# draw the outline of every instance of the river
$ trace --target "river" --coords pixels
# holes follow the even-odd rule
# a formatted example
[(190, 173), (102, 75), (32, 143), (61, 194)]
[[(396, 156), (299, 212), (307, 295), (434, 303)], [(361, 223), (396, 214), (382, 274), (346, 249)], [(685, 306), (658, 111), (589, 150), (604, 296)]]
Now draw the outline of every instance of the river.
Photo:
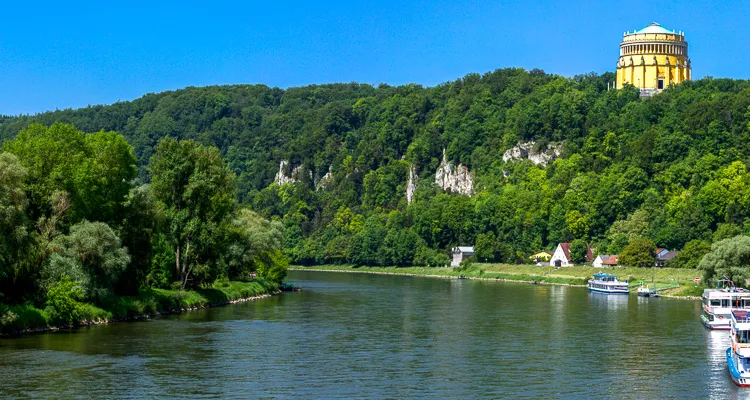
[(727, 398), (750, 393), (734, 386), (728, 376), (723, 353), (729, 344), (727, 332), (708, 332), (699, 323), (700, 303), (695, 301), (589, 294), (584, 288), (383, 275), (290, 271), (289, 279), (304, 288), (302, 292), (287, 293), (262, 300), (152, 319), (144, 322), (111, 324), (64, 332), (0, 339), (0, 394), (5, 398), (36, 396), (62, 398), (85, 397), (324, 398), (496, 398), (501, 397), (610, 398)]

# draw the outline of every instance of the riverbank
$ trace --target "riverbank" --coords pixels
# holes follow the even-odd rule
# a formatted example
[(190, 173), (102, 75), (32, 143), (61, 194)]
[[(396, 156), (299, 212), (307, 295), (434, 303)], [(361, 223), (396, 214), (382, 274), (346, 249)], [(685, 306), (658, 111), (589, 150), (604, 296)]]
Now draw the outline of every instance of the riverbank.
[[(454, 268), (419, 267), (357, 267), (346, 265), (294, 266), (289, 270), (305, 270), (337, 272), (364, 273), (430, 277), (455, 279), (461, 276), (471, 279), (546, 284), (585, 287), (592, 275), (602, 269), (587, 266), (565, 267), (557, 269), (547, 266), (496, 264), (473, 264), (466, 269)], [(652, 278), (657, 287), (675, 286), (660, 292), (663, 297), (671, 297), (687, 299), (699, 299), (704, 287), (694, 283), (694, 278), (701, 276), (700, 271), (689, 269), (659, 268), (632, 268), (618, 267), (604, 270), (617, 275), (622, 279), (627, 279), (632, 283), (631, 290), (636, 291), (640, 281), (652, 282)]]
[(11, 306), (0, 304), (0, 336), (13, 336), (22, 334), (46, 332), (114, 322), (142, 320), (162, 315), (172, 314), (264, 298), (279, 293), (277, 285), (261, 280), (246, 281), (232, 281), (206, 288), (188, 291), (160, 289), (144, 289), (136, 296), (115, 296), (99, 306), (88, 303), (74, 302), (68, 305), (68, 313), (71, 323), (60, 321), (59, 313), (49, 307), (40, 309), (28, 304)]

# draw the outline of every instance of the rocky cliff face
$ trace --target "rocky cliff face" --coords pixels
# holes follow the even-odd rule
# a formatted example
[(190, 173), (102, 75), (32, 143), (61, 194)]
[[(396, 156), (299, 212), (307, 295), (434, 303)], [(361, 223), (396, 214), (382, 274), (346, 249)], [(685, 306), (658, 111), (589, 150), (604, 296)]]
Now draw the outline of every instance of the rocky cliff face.
[(444, 149), (442, 161), (436, 172), (435, 179), (435, 183), (443, 189), (448, 192), (470, 196), (473, 194), (473, 175), (465, 165), (460, 164), (456, 166), (447, 161)]
[(406, 193), (407, 203), (410, 204), (412, 203), (417, 182), (418, 177), (417, 177), (414, 164), (411, 164), (409, 171), (409, 176), (407, 184)]
[[(276, 174), (274, 182), (279, 185), (298, 182), (303, 176), (305, 169), (303, 165), (298, 166), (290, 171), (289, 161), (283, 159), (280, 163), (279, 172)], [(307, 171), (311, 180), (312, 180), (312, 171)]]
[(316, 186), (316, 190), (324, 190), (330, 187), (333, 183), (334, 182), (333, 177), (332, 170), (332, 166), (329, 166), (328, 172), (322, 177), (320, 179), (315, 186)]
[(538, 166), (540, 164), (544, 166), (560, 157), (562, 150), (562, 144), (548, 144), (546, 149), (540, 152), (536, 152), (534, 149), (535, 141), (529, 141), (531, 142), (519, 143), (506, 151), (503, 155), (503, 161), (528, 159)]

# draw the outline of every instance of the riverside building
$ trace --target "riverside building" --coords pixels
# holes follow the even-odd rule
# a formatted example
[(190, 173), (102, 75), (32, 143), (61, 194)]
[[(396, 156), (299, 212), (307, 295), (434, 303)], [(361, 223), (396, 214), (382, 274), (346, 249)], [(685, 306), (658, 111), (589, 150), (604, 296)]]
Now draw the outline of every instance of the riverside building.
[(672, 84), (678, 84), (684, 81), (691, 80), (691, 64), (688, 54), (688, 44), (685, 40), (684, 32), (671, 31), (654, 22), (643, 29), (633, 32), (625, 32), (620, 47), (620, 53), (616, 70), (616, 88), (622, 88), (628, 83), (640, 89), (642, 97), (647, 97), (657, 93)]

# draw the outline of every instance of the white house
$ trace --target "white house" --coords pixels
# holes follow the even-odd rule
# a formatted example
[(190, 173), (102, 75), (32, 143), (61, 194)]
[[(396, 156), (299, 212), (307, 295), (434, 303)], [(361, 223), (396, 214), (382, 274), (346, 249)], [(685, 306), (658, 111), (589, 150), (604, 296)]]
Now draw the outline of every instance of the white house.
[[(563, 266), (572, 266), (573, 264), (570, 257), (570, 249), (571, 243), (559, 243), (550, 261), (550, 266), (560, 267)], [(590, 262), (593, 258), (593, 254), (591, 248), (587, 246), (586, 262)]]
[(462, 261), (474, 255), (474, 246), (460, 246), (452, 249), (453, 259), (450, 265), (454, 267), (459, 266)]
[(605, 267), (618, 266), (618, 255), (598, 255), (591, 265), (598, 268)]

